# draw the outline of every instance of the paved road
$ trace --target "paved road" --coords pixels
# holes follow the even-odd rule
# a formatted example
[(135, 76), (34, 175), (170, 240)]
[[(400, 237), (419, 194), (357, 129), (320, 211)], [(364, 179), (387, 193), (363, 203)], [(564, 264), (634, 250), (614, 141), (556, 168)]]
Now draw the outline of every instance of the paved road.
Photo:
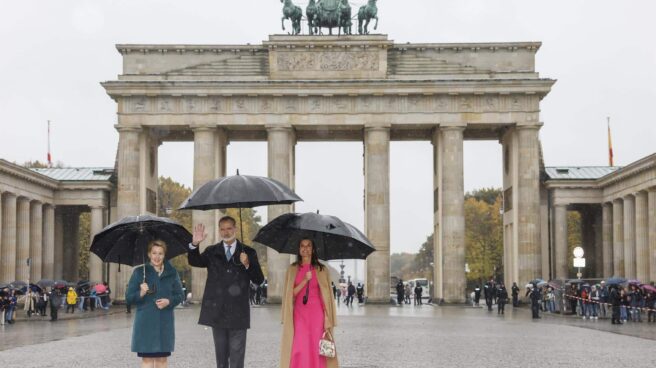
[[(474, 366), (535, 367), (556, 366), (579, 367), (653, 367), (656, 362), (653, 355), (656, 337), (656, 324), (613, 326), (605, 321), (589, 321), (549, 316), (532, 322), (526, 309), (513, 311), (511, 307), (504, 317), (476, 308), (451, 307), (371, 306), (340, 309), (336, 338), (342, 367), (470, 367)], [(101, 367), (105, 368), (138, 366), (139, 360), (129, 349), (132, 317), (123, 313), (94, 318), (56, 322), (28, 322), (0, 327), (0, 367)], [(214, 359), (211, 331), (196, 324), (199, 308), (176, 310), (177, 349), (170, 361), (170, 367), (212, 367)], [(278, 307), (257, 307), (252, 310), (253, 327), (248, 334), (247, 367), (277, 367), (280, 331)]]

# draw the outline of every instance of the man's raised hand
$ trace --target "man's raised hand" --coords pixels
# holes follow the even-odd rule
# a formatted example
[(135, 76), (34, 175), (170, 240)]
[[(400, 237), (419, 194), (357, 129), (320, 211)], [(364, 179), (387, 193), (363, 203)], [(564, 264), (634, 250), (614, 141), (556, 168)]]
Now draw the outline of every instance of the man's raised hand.
[(201, 242), (205, 240), (207, 236), (207, 233), (205, 233), (205, 226), (202, 224), (198, 224), (194, 227), (193, 231), (192, 244), (195, 248), (199, 246)]

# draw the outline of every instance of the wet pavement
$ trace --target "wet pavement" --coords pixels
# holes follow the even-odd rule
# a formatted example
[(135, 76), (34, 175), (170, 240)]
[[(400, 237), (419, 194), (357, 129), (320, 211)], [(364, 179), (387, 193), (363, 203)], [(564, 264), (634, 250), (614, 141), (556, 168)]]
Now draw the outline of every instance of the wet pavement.
[[(508, 308), (504, 316), (478, 308), (450, 306), (395, 307), (370, 305), (365, 307), (346, 308), (342, 305), (338, 310), (338, 325), (335, 338), (342, 367), (469, 367), (473, 366), (536, 367), (554, 366), (581, 367), (652, 367), (656, 362), (653, 352), (656, 338), (656, 324), (641, 323), (616, 326), (605, 320), (583, 320), (574, 317), (545, 315), (541, 320), (531, 320), (529, 310)], [(53, 323), (46, 321), (21, 322), (10, 326), (0, 326), (0, 367), (131, 367), (139, 365), (139, 359), (130, 350), (130, 342), (132, 315), (118, 313), (92, 318), (69, 320)], [(176, 309), (176, 350), (170, 360), (169, 367), (215, 367), (211, 330), (196, 324), (199, 308)], [(274, 306), (252, 308), (252, 329), (248, 332), (246, 367), (277, 367), (279, 358), (280, 325), (279, 321), (280, 309)]]

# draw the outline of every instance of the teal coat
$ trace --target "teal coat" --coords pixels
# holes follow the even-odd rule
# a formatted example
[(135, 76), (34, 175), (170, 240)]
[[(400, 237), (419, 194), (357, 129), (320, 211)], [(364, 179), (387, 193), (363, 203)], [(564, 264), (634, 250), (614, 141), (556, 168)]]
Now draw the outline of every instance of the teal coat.
[[(150, 290), (155, 290), (154, 294), (147, 294), (141, 299), (140, 294), (140, 285), (143, 281), (144, 265), (135, 268), (129, 282), (125, 300), (137, 309), (133, 325), (131, 348), (132, 352), (148, 353), (165, 352), (174, 352), (175, 339), (174, 320), (174, 307), (183, 301), (183, 293), (180, 280), (177, 271), (168, 261), (164, 261), (164, 268), (160, 277), (149, 263), (145, 265), (147, 282)], [(170, 303), (167, 307), (161, 310), (157, 308), (155, 301), (162, 298), (169, 299)]]

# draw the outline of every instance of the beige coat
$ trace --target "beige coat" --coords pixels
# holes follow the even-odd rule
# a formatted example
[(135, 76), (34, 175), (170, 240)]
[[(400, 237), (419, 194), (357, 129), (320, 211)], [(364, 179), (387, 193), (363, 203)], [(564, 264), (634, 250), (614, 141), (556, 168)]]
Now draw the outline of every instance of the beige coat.
[[(285, 279), (284, 292), (282, 300), (282, 320), (283, 330), (281, 344), (281, 351), (280, 368), (289, 368), (294, 333), (293, 316), (294, 301), (293, 292), (294, 283), (298, 270), (298, 266), (292, 264), (288, 267)], [(328, 329), (334, 338), (333, 328), (336, 324), (336, 317), (335, 302), (330, 283), (330, 276), (327, 266), (324, 265), (323, 271), (316, 269), (317, 276), (323, 302), (325, 309), (324, 324), (324, 328)], [(337, 357), (331, 359), (327, 359), (327, 368), (338, 368), (338, 362)], [(320, 348), (317, 344), (317, 353)], [(336, 344), (338, 351), (339, 346)]]

